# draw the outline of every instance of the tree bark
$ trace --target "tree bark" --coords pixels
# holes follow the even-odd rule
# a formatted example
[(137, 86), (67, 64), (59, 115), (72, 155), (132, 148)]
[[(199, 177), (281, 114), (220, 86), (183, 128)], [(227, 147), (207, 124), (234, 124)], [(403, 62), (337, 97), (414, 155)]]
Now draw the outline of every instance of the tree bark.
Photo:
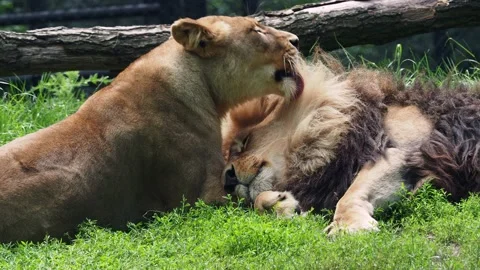
[(300, 38), (301, 48), (303, 52), (310, 50), (312, 46), (317, 44), (325, 50), (329, 51), (343, 47), (366, 44), (383, 44), (400, 38), (441, 29), (460, 27), (476, 26), (480, 25), (480, 1), (476, 0), (365, 0), (358, 1), (335, 0), (313, 4), (309, 4), (282, 11), (264, 13), (255, 17), (260, 21), (268, 25), (297, 34)]
[[(301, 50), (306, 54), (316, 43), (326, 50), (363, 44), (382, 44), (405, 36), (454, 27), (463, 27), (480, 25), (480, 1), (476, 0), (377, 0), (363, 1), (336, 0), (320, 3), (297, 6), (287, 10), (260, 13), (253, 16), (264, 24), (297, 34), (300, 38)], [(95, 70), (102, 69), (115, 70), (122, 69), (136, 58), (169, 39), (169, 25), (158, 26), (106, 27), (98, 27), (82, 29), (70, 29), (61, 27), (42, 29), (20, 33), (0, 31), (0, 76), (5, 76), (38, 73), (46, 71), (83, 70)]]

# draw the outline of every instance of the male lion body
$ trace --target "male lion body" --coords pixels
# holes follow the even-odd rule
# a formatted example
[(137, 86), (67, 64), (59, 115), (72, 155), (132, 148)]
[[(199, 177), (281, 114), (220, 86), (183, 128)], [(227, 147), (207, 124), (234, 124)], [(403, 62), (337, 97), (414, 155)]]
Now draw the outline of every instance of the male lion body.
[(255, 203), (255, 207), (262, 211), (273, 207), (279, 215), (291, 215), (300, 206), (305, 210), (335, 209), (334, 221), (327, 229), (332, 234), (340, 230), (354, 231), (376, 229), (377, 223), (372, 216), (374, 208), (394, 198), (403, 185), (413, 190), (429, 178), (434, 185), (445, 189), (454, 201), (467, 196), (469, 192), (480, 192), (480, 92), (462, 87), (441, 89), (437, 87), (419, 83), (406, 88), (387, 74), (358, 68), (347, 74), (341, 70), (334, 71), (331, 67), (338, 68), (338, 64), (327, 57), (328, 67), (319, 61), (299, 69), (305, 82), (304, 93), (294, 102), (285, 102), (282, 98), (271, 96), (249, 102), (231, 111), (223, 126), (224, 152), (228, 162), (224, 172), (226, 190)]
[(200, 198), (208, 202), (222, 198), (221, 175), (224, 163), (221, 153), (220, 119), (228, 108), (251, 98), (270, 93), (291, 95), (301, 87), (291, 75), (292, 67), (284, 64), (297, 55), (297, 36), (260, 25), (254, 19), (238, 17), (206, 17), (198, 20), (182, 19), (173, 24), (171, 39), (134, 62), (107, 87), (99, 91), (87, 100), (76, 113), (56, 124), (6, 144), (0, 148), (0, 242), (20, 240), (40, 240), (46, 235), (59, 236), (75, 230), (77, 225), (87, 218), (97, 220), (99, 224), (122, 228), (129, 221), (136, 221), (149, 210), (165, 211), (179, 205), (183, 195), (189, 202)]

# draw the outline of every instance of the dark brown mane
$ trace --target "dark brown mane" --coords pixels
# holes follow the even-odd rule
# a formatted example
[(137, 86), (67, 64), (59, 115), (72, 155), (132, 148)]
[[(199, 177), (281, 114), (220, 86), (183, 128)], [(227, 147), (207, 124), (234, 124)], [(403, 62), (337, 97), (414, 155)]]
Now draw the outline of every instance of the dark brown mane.
[(469, 192), (480, 192), (480, 93), (464, 85), (460, 85), (456, 87), (445, 87), (441, 88), (431, 84), (416, 83), (414, 86), (387, 98), (391, 102), (408, 105), (416, 105), (428, 116), (434, 121), (434, 129), (429, 140), (422, 145), (419, 150), (411, 154), (407, 162), (407, 171), (405, 177), (410, 181), (414, 183), (427, 177), (431, 177), (433, 185), (443, 189), (451, 195), (451, 200), (457, 201), (468, 196)]
[(401, 91), (396, 91), (391, 93), (385, 97), (385, 101), (386, 105), (395, 104), (407, 106), (408, 105), (414, 105), (420, 108), (425, 115), (431, 119), (434, 123), (438, 121), (442, 115), (448, 114), (460, 108), (467, 106), (480, 106), (480, 91), (474, 89), (464, 84), (453, 85), (448, 83), (441, 87), (429, 82), (424, 82), (421, 80), (417, 80), (414, 85)]
[[(344, 194), (352, 182), (355, 176), (362, 166), (369, 161), (373, 161), (383, 152), (387, 145), (388, 141), (384, 133), (383, 124), (384, 113), (386, 108), (381, 101), (384, 89), (380, 89), (377, 84), (374, 90), (368, 86), (372, 83), (367, 79), (382, 79), (381, 73), (358, 70), (360, 71), (351, 73), (350, 81), (352, 82), (352, 86), (356, 89), (362, 102), (357, 111), (353, 112), (349, 131), (340, 142), (336, 151), (336, 158), (326, 166), (321, 168), (311, 175), (287, 175), (288, 182), (284, 189), (292, 192), (296, 198), (298, 198), (303, 209), (308, 209), (313, 208), (317, 210), (326, 209), (333, 209), (338, 201)], [(360, 74), (375, 77), (365, 78)]]

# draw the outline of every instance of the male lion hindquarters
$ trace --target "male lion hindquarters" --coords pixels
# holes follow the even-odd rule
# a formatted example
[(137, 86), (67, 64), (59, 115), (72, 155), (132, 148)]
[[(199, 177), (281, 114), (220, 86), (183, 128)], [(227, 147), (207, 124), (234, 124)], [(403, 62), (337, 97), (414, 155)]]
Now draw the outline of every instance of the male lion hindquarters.
[(220, 119), (229, 108), (249, 99), (269, 94), (280, 94), (289, 98), (302, 90), (302, 85), (291, 61), (299, 56), (295, 46), (297, 37), (292, 34), (261, 25), (252, 18), (212, 16), (195, 20), (182, 18), (172, 25), (172, 38), (132, 63), (108, 86), (97, 92), (84, 103), (76, 113), (56, 124), (8, 143), (0, 148), (0, 161), (2, 168), (0, 179), (0, 242), (22, 240), (42, 240), (46, 233), (56, 237), (76, 230), (76, 226), (87, 218), (96, 220), (100, 224), (124, 229), (127, 221), (136, 221), (149, 210), (165, 211), (180, 205), (183, 195), (190, 203), (200, 198), (208, 202), (221, 200), (224, 193), (220, 177), (224, 164), (221, 149)]
[(432, 182), (435, 186), (442, 188), (451, 195), (452, 201), (459, 201), (467, 196), (472, 192), (480, 193), (480, 106), (466, 108), (461, 108), (457, 112), (446, 115), (439, 120), (435, 127), (435, 131), (431, 136), (429, 141), (422, 145), (418, 153), (423, 160), (419, 165), (414, 158), (409, 160), (412, 167), (410, 172), (415, 171), (418, 176), (435, 176)]

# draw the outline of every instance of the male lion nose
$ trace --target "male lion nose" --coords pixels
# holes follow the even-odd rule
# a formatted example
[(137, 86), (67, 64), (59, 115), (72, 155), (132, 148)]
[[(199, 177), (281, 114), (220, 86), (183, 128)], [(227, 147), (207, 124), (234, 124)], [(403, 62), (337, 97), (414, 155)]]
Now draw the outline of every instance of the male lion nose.
[(289, 41), (292, 45), (298, 49), (299, 49), (299, 38), (295, 35), (291, 34), (293, 35), (289, 38)]
[(235, 170), (233, 164), (230, 169), (228, 169), (225, 173), (225, 179), (224, 190), (228, 193), (232, 193), (235, 191), (235, 187), (239, 184), (239, 182), (236, 176)]

